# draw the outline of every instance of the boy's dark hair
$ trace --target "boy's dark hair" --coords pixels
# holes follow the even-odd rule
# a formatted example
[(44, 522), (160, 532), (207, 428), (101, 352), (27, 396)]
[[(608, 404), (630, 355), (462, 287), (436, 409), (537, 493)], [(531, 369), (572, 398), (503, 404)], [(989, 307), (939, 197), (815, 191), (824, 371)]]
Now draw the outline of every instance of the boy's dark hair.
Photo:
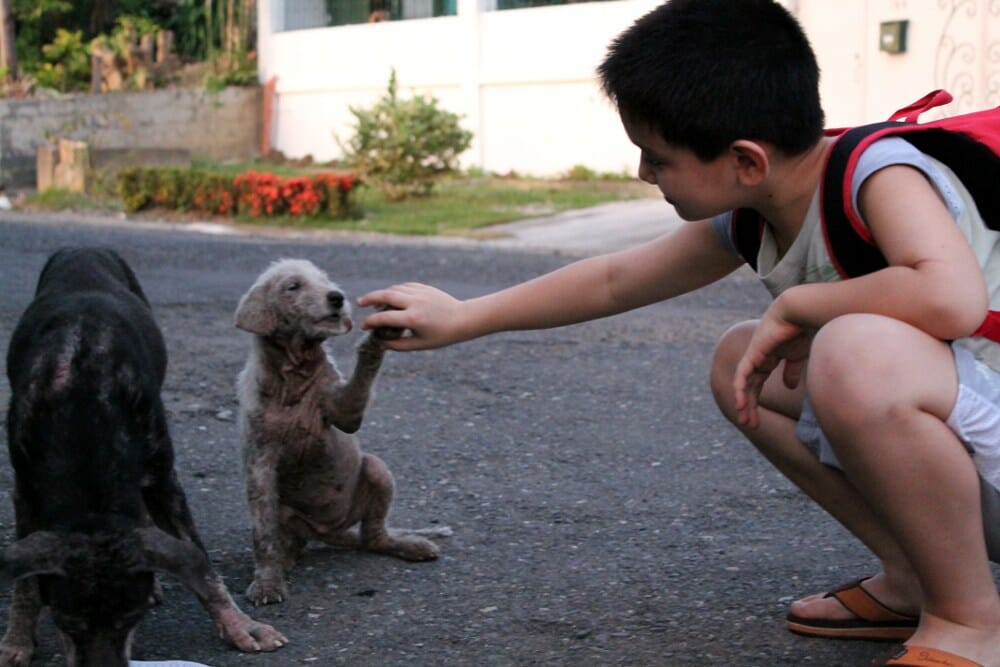
[(822, 137), (824, 118), (819, 99), (819, 71), (813, 51), (797, 20), (784, 8), (772, 0), (669, 0), (639, 19), (612, 42), (598, 72), (603, 90), (628, 121), (650, 126), (669, 143), (692, 151), (705, 162), (719, 156), (735, 139), (767, 141), (789, 156), (807, 151)]

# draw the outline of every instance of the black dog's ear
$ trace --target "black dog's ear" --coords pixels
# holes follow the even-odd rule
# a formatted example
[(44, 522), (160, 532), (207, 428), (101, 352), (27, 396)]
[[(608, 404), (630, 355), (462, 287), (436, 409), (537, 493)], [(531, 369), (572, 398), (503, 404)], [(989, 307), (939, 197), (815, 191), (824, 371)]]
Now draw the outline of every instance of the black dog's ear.
[(19, 579), (31, 575), (47, 574), (64, 575), (63, 567), (68, 551), (64, 538), (51, 531), (36, 531), (15, 542), (2, 551), (2, 571), (5, 578)]
[(268, 305), (266, 285), (256, 285), (241, 298), (235, 314), (235, 325), (240, 329), (263, 336), (270, 336), (276, 331), (278, 323), (275, 315)]
[(207, 556), (194, 543), (176, 538), (156, 527), (140, 528), (135, 531), (141, 542), (142, 557), (140, 562), (132, 571), (162, 571), (173, 576), (193, 591), (203, 600), (208, 599), (213, 592), (209, 582), (213, 575)]

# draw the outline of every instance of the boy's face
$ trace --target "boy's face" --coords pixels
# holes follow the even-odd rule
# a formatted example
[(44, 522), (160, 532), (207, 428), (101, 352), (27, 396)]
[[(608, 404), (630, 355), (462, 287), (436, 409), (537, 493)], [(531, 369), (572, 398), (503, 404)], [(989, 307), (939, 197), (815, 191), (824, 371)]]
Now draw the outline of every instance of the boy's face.
[(681, 218), (689, 221), (706, 219), (736, 208), (737, 182), (726, 154), (709, 162), (704, 162), (692, 151), (668, 143), (654, 130), (646, 124), (630, 122), (626, 115), (622, 115), (622, 121), (629, 139), (641, 150), (638, 176), (640, 180), (657, 186), (667, 202), (673, 206)]

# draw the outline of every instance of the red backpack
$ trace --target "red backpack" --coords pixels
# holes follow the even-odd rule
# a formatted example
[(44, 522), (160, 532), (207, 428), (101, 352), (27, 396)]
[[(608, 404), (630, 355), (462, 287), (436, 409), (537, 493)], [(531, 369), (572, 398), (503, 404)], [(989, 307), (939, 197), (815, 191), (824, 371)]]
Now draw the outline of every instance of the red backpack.
[[(864, 149), (880, 137), (896, 136), (906, 140), (919, 150), (947, 165), (968, 189), (984, 221), (991, 229), (1000, 230), (1000, 107), (917, 124), (921, 112), (951, 102), (953, 97), (944, 90), (936, 90), (893, 114), (888, 121), (845, 129), (827, 130), (826, 135), (838, 137), (828, 156), (820, 189), (821, 224), (829, 255), (838, 273), (845, 279), (862, 275), (884, 268), (888, 265), (854, 206), (851, 195), (853, 172)], [(758, 212), (749, 209), (733, 211), (731, 233), (739, 253), (755, 270), (764, 222)], [(1000, 341), (1000, 312), (992, 311), (976, 334)]]

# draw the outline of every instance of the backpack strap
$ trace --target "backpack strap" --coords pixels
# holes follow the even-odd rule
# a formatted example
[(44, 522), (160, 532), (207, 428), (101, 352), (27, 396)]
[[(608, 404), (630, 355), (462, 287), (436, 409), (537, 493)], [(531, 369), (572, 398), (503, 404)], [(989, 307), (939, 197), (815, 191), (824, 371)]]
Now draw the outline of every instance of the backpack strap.
[[(839, 137), (828, 159), (821, 188), (821, 214), (828, 251), (836, 269), (844, 279), (887, 267), (886, 261), (874, 245), (870, 234), (853, 207), (851, 195), (851, 178), (859, 156), (865, 147), (880, 136), (905, 126), (900, 120), (915, 124), (922, 112), (952, 101), (952, 96), (944, 90), (935, 90), (893, 114), (887, 122), (850, 129), (829, 129), (824, 134)], [(741, 257), (755, 270), (764, 226), (763, 216), (750, 209), (739, 209), (732, 212), (730, 226), (731, 237)], [(830, 183), (841, 183), (841, 187), (826, 187)]]
[(892, 115), (890, 121), (857, 127), (844, 131), (831, 149), (821, 186), (821, 212), (824, 236), (831, 259), (842, 278), (856, 277), (885, 267), (887, 262), (874, 245), (871, 235), (854, 206), (851, 193), (854, 170), (863, 151), (873, 142), (885, 136), (899, 136), (922, 152), (948, 165), (971, 194), (982, 217), (992, 229), (1000, 229), (1000, 144), (1000, 108), (949, 117), (922, 124), (916, 122), (921, 112), (952, 100), (947, 91), (937, 90)]
[(765, 223), (763, 217), (753, 209), (743, 208), (732, 211), (730, 222), (730, 235), (739, 254), (753, 270), (757, 271), (757, 261)]
[[(893, 114), (890, 121), (863, 126), (844, 131), (831, 150), (821, 186), (822, 224), (829, 255), (840, 275), (846, 279), (884, 268), (888, 264), (875, 246), (871, 235), (854, 206), (851, 193), (854, 169), (861, 154), (873, 141), (886, 136), (899, 136), (922, 152), (947, 165), (970, 193), (982, 218), (989, 228), (1000, 231), (1000, 107), (941, 119), (921, 124), (916, 122), (922, 111), (951, 101), (951, 96), (946, 91), (935, 91)], [(1000, 311), (991, 310), (973, 335), (1000, 342)]]

